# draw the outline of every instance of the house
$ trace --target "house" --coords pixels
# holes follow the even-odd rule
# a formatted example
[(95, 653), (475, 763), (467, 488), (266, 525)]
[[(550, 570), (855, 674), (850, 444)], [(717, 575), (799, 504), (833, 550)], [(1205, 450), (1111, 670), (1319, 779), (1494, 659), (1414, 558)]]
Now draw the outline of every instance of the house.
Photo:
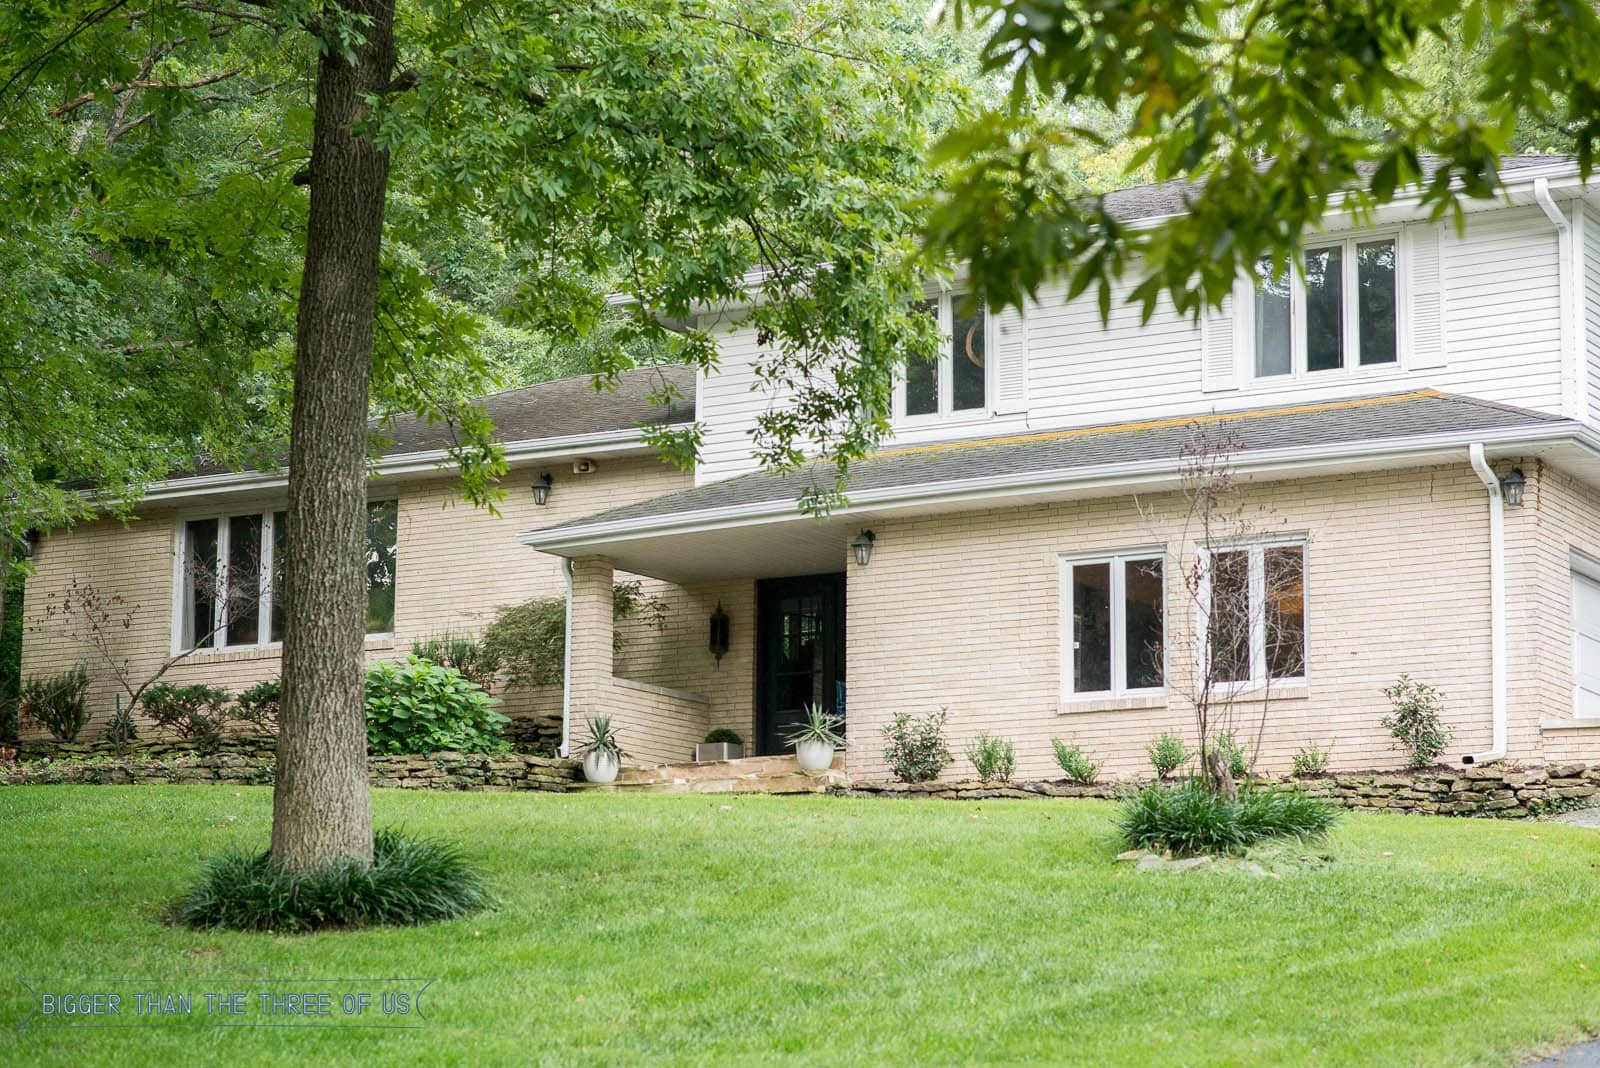
[[(373, 500), (395, 500), (397, 562), (391, 633), (372, 637), (372, 655), (395, 655), (414, 637), (481, 623), (496, 604), (563, 590), (569, 599), (567, 677), (561, 690), (526, 699), (561, 704), (570, 729), (591, 713), (611, 713), (636, 760), (680, 761), (710, 728), (735, 729), (761, 754), (784, 750), (784, 733), (809, 703), (846, 714), (853, 774), (883, 776), (881, 730), (894, 716), (947, 709), (953, 750), (983, 730), (1016, 743), (1019, 777), (1054, 776), (1050, 739), (1078, 744), (1115, 776), (1147, 772), (1144, 746), (1165, 729), (1192, 734), (1196, 699), (1257, 749), (1261, 767), (1281, 772), (1302, 745), (1331, 746), (1333, 768), (1394, 767), (1403, 761), (1379, 722), (1391, 707), (1382, 691), (1404, 674), (1442, 690), (1451, 761), (1592, 759), (1600, 748), (1600, 204), (1565, 158), (1506, 159), (1503, 198), (1472, 206), (1462, 233), (1401, 201), (1364, 223), (1333, 215), (1309, 249), (1303, 276), (1243, 279), (1226, 306), (1197, 323), (1163, 308), (1142, 324), (1136, 306), (1117, 306), (1104, 326), (1093, 303), (1049, 289), (1020, 313), (965, 313), (958, 292), (933, 295), (947, 342), (939, 362), (910, 366), (895, 392), (893, 440), (853, 470), (849, 506), (817, 519), (796, 508), (801, 490), (833, 479), (826, 467), (776, 474), (756, 470), (749, 439), (758, 414), (781, 403), (751, 371), (759, 340), (735, 309), (706, 309), (701, 322), (721, 336), (722, 365), (683, 383), (703, 432), (702, 460), (691, 476), (652, 461), (633, 429), (642, 385), (632, 376), (614, 398), (578, 402), (571, 382), (534, 387), (496, 405), (571, 403), (577, 422), (553, 436), (537, 418), (502, 426), (511, 444), (513, 504), (495, 521), (458, 506), (422, 428), (382, 461)], [(96, 523), (45, 541), (29, 596), (86, 572), (153, 605), (142, 656), (178, 650), (207, 611), (181, 585), (183, 547), (237, 522), (269, 552), (277, 475), (213, 475), (158, 485), (131, 528)], [(618, 575), (643, 576), (669, 607), (666, 627), (613, 654), (612, 586)], [(276, 671), (270, 639), (235, 651), (231, 638), (173, 669), (183, 680)], [(1184, 209), (1181, 187), (1156, 186), (1117, 193), (1111, 207), (1132, 224), (1153, 225)], [(28, 635), (24, 670), (40, 673), (74, 655), (55, 627)], [(545, 507), (518, 487), (545, 472), (554, 482)], [(1195, 509), (1196, 489), (1225, 483), (1211, 511)], [(727, 624), (727, 650), (708, 647), (712, 614)], [(271, 637), (268, 605), (252, 638)]]

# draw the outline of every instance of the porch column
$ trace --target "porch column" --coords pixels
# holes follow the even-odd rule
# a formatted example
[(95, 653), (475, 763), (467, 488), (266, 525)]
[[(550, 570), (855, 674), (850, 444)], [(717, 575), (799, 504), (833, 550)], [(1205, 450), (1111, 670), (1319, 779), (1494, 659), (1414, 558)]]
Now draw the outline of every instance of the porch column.
[(572, 559), (572, 586), (569, 610), (568, 684), (572, 734), (575, 739), (581, 735), (583, 721), (589, 716), (606, 713), (613, 668), (613, 566), (610, 559), (603, 557)]

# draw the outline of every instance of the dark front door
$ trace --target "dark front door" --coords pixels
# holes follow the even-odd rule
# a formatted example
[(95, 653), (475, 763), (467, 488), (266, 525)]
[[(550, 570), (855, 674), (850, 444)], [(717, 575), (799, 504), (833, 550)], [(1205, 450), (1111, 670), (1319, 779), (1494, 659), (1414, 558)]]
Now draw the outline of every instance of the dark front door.
[(792, 751), (786, 739), (796, 724), (805, 719), (807, 705), (817, 705), (829, 713), (837, 713), (839, 684), (844, 678), (844, 574), (820, 575), (759, 581), (758, 590), (757, 744), (760, 755), (782, 754)]

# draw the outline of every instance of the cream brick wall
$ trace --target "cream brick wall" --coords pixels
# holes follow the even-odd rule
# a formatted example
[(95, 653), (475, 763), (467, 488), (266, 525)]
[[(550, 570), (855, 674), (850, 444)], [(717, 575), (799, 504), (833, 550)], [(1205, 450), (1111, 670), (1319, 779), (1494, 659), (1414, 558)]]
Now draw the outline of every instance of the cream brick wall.
[[(852, 772), (881, 776), (881, 729), (897, 711), (920, 715), (947, 705), (956, 764), (946, 775), (971, 773), (960, 750), (982, 729), (1014, 739), (1021, 777), (1056, 776), (1049, 741), (1053, 735), (1079, 744), (1112, 775), (1148, 774), (1143, 748), (1162, 729), (1193, 735), (1192, 707), (1179, 691), (1194, 615), (1175, 563), (1186, 508), (1180, 496), (1169, 494), (1138, 500), (1130, 497), (877, 522), (877, 546), (870, 567), (848, 569), (848, 669)], [(1490, 727), (1487, 513), (1484, 490), (1464, 461), (1458, 466), (1256, 486), (1246, 490), (1257, 528), (1307, 539), (1308, 686), (1295, 696), (1279, 694), (1267, 713), (1260, 768), (1284, 772), (1294, 751), (1307, 742), (1332, 743), (1335, 768), (1391, 767), (1400, 759), (1378, 722), (1389, 708), (1380, 691), (1403, 672), (1443, 688), (1452, 743), (1447, 759), (1488, 747)], [(1059, 555), (1108, 552), (1165, 545), (1169, 658), (1169, 697), (1152, 708), (1078, 712), (1060, 693)], [(1258, 701), (1235, 709), (1235, 729), (1253, 733), (1261, 705)]]

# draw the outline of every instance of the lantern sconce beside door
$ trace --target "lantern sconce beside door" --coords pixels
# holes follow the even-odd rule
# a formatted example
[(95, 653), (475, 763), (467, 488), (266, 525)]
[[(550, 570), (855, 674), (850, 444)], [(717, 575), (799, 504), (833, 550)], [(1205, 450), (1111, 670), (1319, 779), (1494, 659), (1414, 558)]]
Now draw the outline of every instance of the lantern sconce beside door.
[(731, 619), (719, 601), (709, 620), (709, 637), (708, 648), (719, 666), (722, 658), (730, 649)]

